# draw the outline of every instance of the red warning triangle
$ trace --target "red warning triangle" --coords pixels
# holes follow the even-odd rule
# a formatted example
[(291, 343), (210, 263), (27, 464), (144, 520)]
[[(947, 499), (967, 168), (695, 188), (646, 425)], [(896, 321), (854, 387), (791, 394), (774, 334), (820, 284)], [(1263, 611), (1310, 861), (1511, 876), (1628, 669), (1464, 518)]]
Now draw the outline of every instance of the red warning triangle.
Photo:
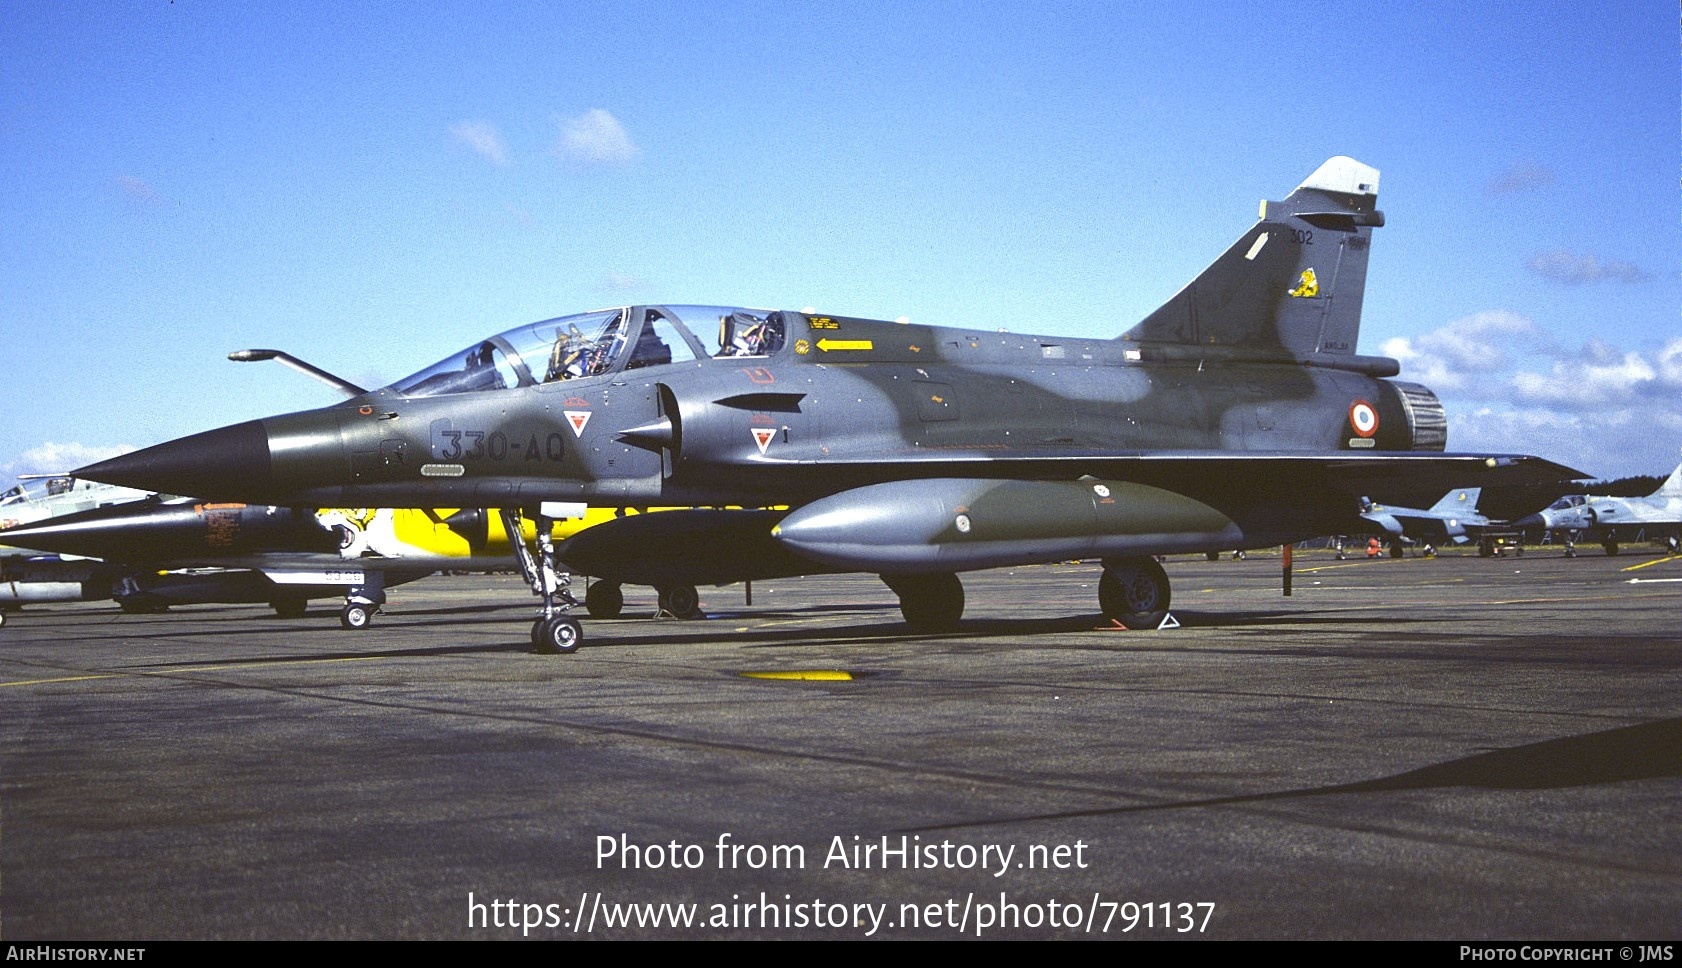
[(771, 428), (751, 428), (751, 432), (758, 446), (759, 451), (762, 455), (766, 453), (768, 445), (775, 435), (775, 430)]
[(580, 436), (591, 415), (591, 411), (582, 411), (566, 410), (564, 415), (574, 431), (576, 437)]

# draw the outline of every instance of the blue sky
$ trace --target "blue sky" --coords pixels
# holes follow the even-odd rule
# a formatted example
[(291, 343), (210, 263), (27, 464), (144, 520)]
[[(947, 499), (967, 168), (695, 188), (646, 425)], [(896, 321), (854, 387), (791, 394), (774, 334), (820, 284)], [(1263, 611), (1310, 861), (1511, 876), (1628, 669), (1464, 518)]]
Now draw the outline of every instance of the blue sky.
[(25, 1), (0, 5), (0, 402), (0, 475), (65, 469), (101, 455), (243, 420), (336, 402), (332, 391), (273, 364), (231, 364), (230, 349), (278, 346), (365, 385), (386, 384), (488, 333), (541, 318), (626, 302), (737, 303), (1020, 331), (1113, 337), (1169, 297), (1246, 228), (1260, 198), (1280, 198), (1329, 156), (1346, 153), (1383, 171), (1361, 350), (1401, 357), (1404, 377), (1431, 385), (1450, 407), (1450, 449), (1538, 453), (1603, 477), (1668, 472), (1682, 456), (1682, 141), (1676, 8), (1659, 3), (1415, 4), (756, 3), (386, 4), (149, 2), (65, 4)]

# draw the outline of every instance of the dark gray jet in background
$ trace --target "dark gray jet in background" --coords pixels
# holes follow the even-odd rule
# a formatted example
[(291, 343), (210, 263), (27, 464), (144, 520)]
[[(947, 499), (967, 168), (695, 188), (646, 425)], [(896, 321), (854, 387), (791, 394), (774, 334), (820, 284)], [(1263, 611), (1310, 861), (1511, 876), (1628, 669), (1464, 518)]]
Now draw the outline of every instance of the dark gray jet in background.
[[(1555, 483), (1582, 475), (1537, 457), (1445, 453), (1446, 421), (1439, 399), (1425, 386), (1396, 380), (1398, 361), (1356, 353), (1371, 234), (1385, 219), (1376, 206), (1379, 171), (1340, 156), (1319, 167), (1282, 202), (1263, 202), (1260, 218), (1205, 271), (1154, 313), (1113, 339), (1024, 335), (1045, 319), (987, 320), (984, 329), (959, 329), (785, 311), (669, 305), (615, 308), (526, 325), (479, 341), (417, 374), (334, 406), (230, 425), (82, 468), (79, 476), (216, 500), (281, 505), (518, 508), (542, 522), (596, 507), (675, 505), (693, 509), (624, 517), (538, 551), (546, 565), (646, 584), (716, 583), (829, 570), (879, 573), (915, 630), (950, 629), (963, 614), (962, 571), (1084, 558), (1103, 560), (1098, 599), (1103, 613), (1131, 627), (1157, 627), (1170, 605), (1170, 582), (1153, 555), (1268, 546), (1361, 529), (1361, 496), (1399, 503), (1431, 500), (1450, 486)], [(572, 652), (583, 636), (564, 595), (550, 593), (532, 634), (540, 649)]]
[(1390, 536), (1390, 552), (1392, 557), (1401, 557), (1406, 543), (1422, 544), (1427, 554), (1433, 554), (1435, 546), (1448, 543), (1463, 544), (1477, 537), (1491, 525), (1491, 521), (1477, 510), (1481, 488), (1459, 488), (1450, 491), (1428, 509), (1401, 507), (1367, 502), (1360, 516)]

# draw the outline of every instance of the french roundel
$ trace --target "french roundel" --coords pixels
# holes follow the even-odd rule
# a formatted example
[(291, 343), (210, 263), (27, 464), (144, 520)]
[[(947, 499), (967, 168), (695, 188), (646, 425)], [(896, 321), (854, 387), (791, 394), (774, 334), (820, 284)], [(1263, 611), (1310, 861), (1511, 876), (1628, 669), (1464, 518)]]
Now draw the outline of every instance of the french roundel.
[(1351, 406), (1349, 412), (1349, 423), (1354, 433), (1360, 438), (1371, 438), (1376, 434), (1379, 424), (1377, 412), (1371, 404), (1363, 400), (1357, 400)]

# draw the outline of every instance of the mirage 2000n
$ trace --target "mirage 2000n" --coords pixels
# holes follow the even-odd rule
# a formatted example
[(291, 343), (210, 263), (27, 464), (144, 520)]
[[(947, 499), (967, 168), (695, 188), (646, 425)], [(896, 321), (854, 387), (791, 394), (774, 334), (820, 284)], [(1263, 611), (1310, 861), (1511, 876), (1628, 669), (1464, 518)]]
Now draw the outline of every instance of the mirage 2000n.
[[(960, 571), (1084, 558), (1100, 558), (1099, 607), (1131, 628), (1159, 625), (1170, 603), (1169, 580), (1153, 555), (1266, 546), (1358, 529), (1362, 496), (1394, 502), (1432, 499), (1450, 486), (1557, 482), (1581, 475), (1536, 457), (1443, 454), (1447, 429), (1442, 405), (1427, 387), (1395, 380), (1398, 362), (1355, 352), (1372, 231), (1385, 221), (1376, 207), (1378, 171), (1342, 156), (1320, 166), (1282, 202), (1264, 202), (1259, 220), (1205, 271), (1159, 309), (1114, 339), (1019, 335), (1015, 319), (966, 330), (799, 312), (673, 305), (628, 306), (530, 324), (480, 341), (413, 376), (331, 407), (240, 423), (98, 463), (80, 475), (219, 500), (337, 506), (510, 507), (547, 520), (601, 506), (678, 505), (694, 508), (612, 521), (540, 551), (546, 564), (629, 581), (707, 583), (824, 571), (867, 571), (883, 576), (913, 629), (950, 628), (964, 611)], [(539, 647), (573, 651), (582, 631), (553, 594), (532, 630)]]

